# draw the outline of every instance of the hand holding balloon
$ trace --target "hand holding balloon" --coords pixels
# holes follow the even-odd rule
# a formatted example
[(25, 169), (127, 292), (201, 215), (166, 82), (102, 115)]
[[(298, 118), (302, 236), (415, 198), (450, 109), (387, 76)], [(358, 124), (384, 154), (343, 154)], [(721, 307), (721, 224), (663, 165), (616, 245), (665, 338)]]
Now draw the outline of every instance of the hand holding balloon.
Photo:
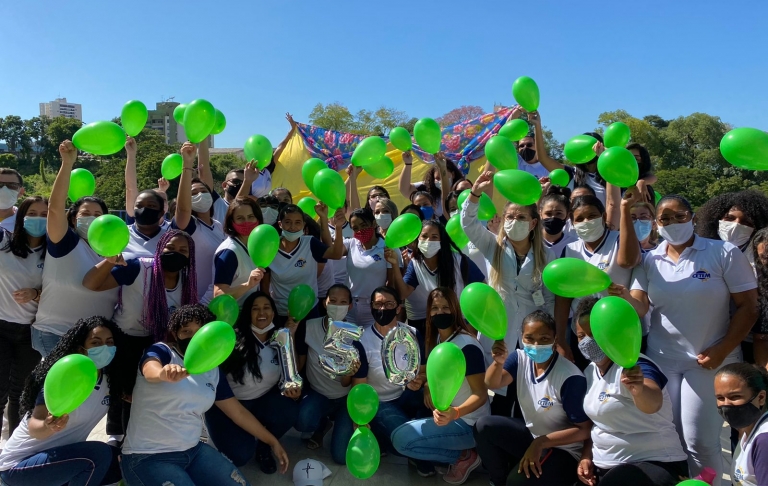
[(69, 414), (64, 414), (58, 417), (56, 417), (49, 413), (44, 422), (45, 427), (55, 433), (59, 432), (65, 429), (68, 423)]
[(248, 281), (244, 284), (248, 289), (253, 288), (257, 286), (264, 277), (264, 270), (260, 268), (256, 268), (250, 272)]
[(498, 340), (493, 343), (492, 348), (492, 356), (495, 362), (501, 365), (505, 364), (508, 354), (506, 343), (502, 340)]
[(450, 407), (445, 411), (436, 410), (438, 409), (433, 410), (433, 420), (437, 426), (444, 426), (449, 424), (458, 418), (458, 413), (455, 407)]
[(641, 368), (637, 365), (633, 366), (635, 367), (623, 369), (621, 375), (622, 375), (621, 382), (631, 393), (633, 397), (636, 397), (643, 393), (644, 389), (644, 376)]
[(185, 368), (179, 365), (175, 364), (166, 364), (162, 369), (159, 375), (159, 379), (164, 382), (173, 383), (178, 382), (190, 375)]

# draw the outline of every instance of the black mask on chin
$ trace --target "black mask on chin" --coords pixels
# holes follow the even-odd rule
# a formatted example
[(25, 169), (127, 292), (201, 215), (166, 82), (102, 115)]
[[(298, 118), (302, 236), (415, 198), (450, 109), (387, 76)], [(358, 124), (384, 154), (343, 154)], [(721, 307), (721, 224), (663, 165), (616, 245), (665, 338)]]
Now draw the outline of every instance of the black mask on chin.
[(397, 314), (397, 308), (393, 309), (371, 309), (372, 315), (374, 319), (379, 325), (384, 326), (389, 325), (395, 318)]
[(161, 210), (154, 209), (146, 207), (134, 209), (134, 218), (137, 224), (144, 226), (147, 226), (159, 223), (160, 217), (162, 213)]
[(533, 161), (536, 156), (536, 152), (534, 149), (526, 147), (521, 151), (519, 152), (521, 157), (527, 162), (529, 162)]

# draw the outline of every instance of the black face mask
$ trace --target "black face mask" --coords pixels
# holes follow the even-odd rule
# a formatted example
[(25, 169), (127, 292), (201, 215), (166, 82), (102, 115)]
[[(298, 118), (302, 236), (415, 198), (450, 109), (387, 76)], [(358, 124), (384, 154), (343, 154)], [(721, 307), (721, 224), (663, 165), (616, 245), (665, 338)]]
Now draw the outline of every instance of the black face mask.
[(227, 194), (234, 198), (235, 197), (236, 197), (242, 185), (242, 182), (232, 185), (228, 185), (226, 189)]
[(397, 314), (397, 308), (393, 309), (371, 309), (372, 315), (375, 321), (380, 325), (385, 326), (390, 324), (395, 318)]
[(552, 217), (554, 218), (548, 218), (542, 219), (542, 223), (545, 230), (547, 234), (552, 235), (556, 235), (560, 233), (563, 229), (566, 223), (566, 220)]
[(134, 219), (139, 225), (146, 226), (157, 224), (159, 223), (162, 212), (161, 210), (154, 209), (146, 207), (141, 208), (134, 209)]
[(162, 266), (162, 269), (169, 272), (177, 272), (185, 268), (189, 265), (189, 258), (186, 256), (178, 252), (173, 251), (171, 252), (162, 253), (160, 257), (160, 261)]
[(451, 314), (438, 314), (431, 317), (431, 321), (436, 327), (438, 329), (442, 330), (447, 329), (453, 326), (455, 322), (455, 317)]
[(533, 161), (536, 156), (536, 152), (534, 149), (526, 147), (521, 151), (519, 153), (522, 158), (527, 162), (529, 162)]
[(761, 416), (763, 412), (751, 402), (757, 397), (755, 396), (746, 403), (741, 405), (725, 405), (717, 407), (718, 408), (718, 412), (730, 426), (736, 429), (743, 429), (755, 423)]
[(186, 338), (184, 339), (177, 339), (176, 343), (179, 349), (182, 353), (185, 353), (192, 338)]

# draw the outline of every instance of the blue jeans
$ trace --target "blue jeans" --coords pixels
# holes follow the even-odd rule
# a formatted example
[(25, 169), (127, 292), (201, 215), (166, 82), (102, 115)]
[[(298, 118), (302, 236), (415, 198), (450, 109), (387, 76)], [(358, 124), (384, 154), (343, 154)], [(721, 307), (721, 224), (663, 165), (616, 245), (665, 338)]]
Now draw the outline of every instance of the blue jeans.
[(371, 429), (376, 437), (382, 451), (386, 451), (390, 450), (394, 452), (390, 439), (393, 431), (410, 420), (425, 417), (427, 410), (423, 402), (423, 390), (413, 391), (406, 387), (401, 396), (394, 400), (384, 402), (380, 402), (378, 410), (371, 422)]
[(397, 428), (392, 434), (391, 438), (393, 446), (400, 454), (415, 459), (451, 464), (455, 463), (459, 458), (464, 450), (475, 448), (475, 441), (473, 435), (473, 428), (461, 419), (456, 420), (444, 426), (439, 426), (435, 424), (432, 418), (426, 418), (409, 422)]
[(102, 484), (109, 484), (119, 481), (121, 477), (117, 458), (119, 450), (102, 442), (89, 441), (70, 444), (45, 450), (26, 458), (9, 470), (0, 472), (3, 483), (9, 486), (25, 486), (33, 484), (41, 485), (56, 484), (67, 484), (71, 486), (98, 486)]
[[(267, 444), (260, 442), (252, 435), (239, 427), (215, 405), (204, 415), (210, 436), (218, 450), (232, 461), (238, 467), (245, 465), (255, 455), (260, 457), (271, 453), (271, 449)], [(269, 432), (279, 439), (295, 425), (299, 412), (299, 403), (282, 395), (276, 385), (261, 397), (251, 400), (242, 400), (241, 404), (256, 417)]]
[(157, 486), (167, 484), (178, 486), (214, 485), (236, 484), (242, 486), (251, 486), (239, 470), (220, 453), (202, 442), (187, 451), (150, 454), (123, 454), (121, 465), (124, 479), (128, 486)]
[(58, 335), (48, 332), (39, 330), (33, 327), (32, 328), (31, 332), (32, 342), (32, 348), (39, 352), (43, 358), (49, 355), (62, 337)]
[(328, 398), (314, 390), (310, 390), (301, 402), (298, 417), (295, 427), (299, 432), (313, 433), (317, 431), (327, 416), (334, 422), (331, 445), (331, 455), (336, 464), (346, 465), (346, 450), (353, 433), (353, 424), (347, 409), (347, 396), (333, 399)]

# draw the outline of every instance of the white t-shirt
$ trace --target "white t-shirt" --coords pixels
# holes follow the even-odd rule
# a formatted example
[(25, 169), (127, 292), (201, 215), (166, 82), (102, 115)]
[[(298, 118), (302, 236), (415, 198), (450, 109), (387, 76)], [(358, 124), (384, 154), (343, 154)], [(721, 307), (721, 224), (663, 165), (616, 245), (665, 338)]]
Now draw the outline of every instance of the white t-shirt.
[[(574, 230), (571, 234), (564, 231), (560, 238), (556, 243), (552, 243), (543, 238), (542, 237), (542, 241), (547, 248), (551, 250), (556, 258), (560, 258), (562, 256), (564, 248), (568, 245), (578, 240)], [(571, 220), (566, 220), (568, 224)]]
[(226, 375), (227, 381), (233, 393), (238, 400), (253, 400), (261, 397), (278, 384), (281, 378), (282, 374), (276, 349), (256, 339), (256, 344), (259, 350), (259, 369), (262, 375), (260, 380), (250, 372), (248, 366), (244, 364), (242, 384), (234, 380), (231, 374)]
[(222, 197), (217, 193), (212, 194), (214, 211), (213, 219), (222, 223), (222, 225), (224, 224), (226, 215), (229, 208), (229, 203)]
[[(246, 247), (237, 238), (227, 237), (219, 246), (215, 253), (212, 266), (213, 281), (209, 286), (207, 291), (200, 302), (206, 304), (213, 300), (214, 284), (225, 284), (231, 287), (246, 283), (250, 277), (250, 272), (256, 269), (256, 267), (249, 255)], [(248, 296), (260, 289), (260, 285), (257, 285), (237, 299), (237, 303), (241, 307)]]
[(159, 241), (165, 233), (171, 226), (169, 222), (164, 221), (160, 226), (160, 230), (155, 236), (151, 237), (146, 236), (138, 231), (135, 223), (128, 226), (130, 236), (128, 245), (121, 255), (127, 260), (128, 259), (143, 257), (154, 257), (157, 247)]
[(326, 259), (323, 256), (329, 247), (313, 236), (304, 235), (299, 238), (299, 244), (289, 253), (280, 249), (269, 267), (271, 274), (271, 294), (277, 306), (278, 316), (288, 316), (288, 298), (291, 291), (294, 287), (303, 284), (310, 285), (316, 296), (313, 306), (317, 304), (318, 284), (317, 263), (325, 263)]
[(14, 205), (12, 215), (0, 221), (0, 229), (4, 229), (10, 232), (13, 232), (15, 228), (16, 216), (18, 208)]
[(739, 439), (733, 458), (731, 466), (731, 478), (735, 486), (761, 486), (757, 478), (756, 470), (758, 465), (762, 469), (761, 474), (765, 472), (764, 464), (766, 460), (766, 447), (768, 445), (768, 414), (766, 412), (758, 421), (749, 436), (744, 436)]
[(321, 300), (327, 296), (328, 289), (335, 284), (335, 268), (339, 261), (331, 260), (327, 260), (324, 265), (323, 269), (318, 277), (318, 298)]
[[(336, 284), (349, 285), (346, 264), (346, 256), (343, 256), (338, 262), (334, 264), (334, 280)], [(354, 238), (354, 233), (348, 221), (342, 226), (342, 234), (343, 238)], [(329, 224), (328, 226), (332, 239), (335, 239), (335, 226)]]
[(12, 234), (0, 229), (0, 320), (21, 324), (30, 324), (34, 321), (38, 306), (38, 302), (33, 301), (23, 304), (18, 304), (13, 298), (13, 292), (20, 289), (27, 288), (40, 289), (42, 285), (42, 278), (44, 262), (43, 257), (43, 246), (36, 248), (25, 258), (21, 258), (8, 251)]
[[(462, 405), (473, 393), (466, 377), (478, 374), (484, 374), (486, 370), (485, 362), (483, 356), (483, 349), (473, 336), (463, 333), (456, 333), (449, 338), (447, 342), (451, 342), (460, 348), (465, 357), (466, 365), (465, 377), (454, 399), (451, 403), (451, 407), (457, 407)], [(484, 416), (490, 415), (490, 402), (486, 401), (483, 405), (476, 410), (459, 418), (469, 425), (474, 425), (477, 420)]]
[[(357, 378), (367, 378), (367, 383), (377, 391), (380, 401), (385, 402), (398, 399), (404, 391), (404, 387), (393, 384), (387, 379), (381, 353), (384, 336), (377, 331), (375, 324), (365, 331), (360, 340), (365, 352), (365, 357), (361, 356), (361, 368), (355, 376)], [(399, 322), (397, 326), (402, 326), (408, 329), (419, 344), (420, 364), (424, 364), (423, 341), (415, 328)], [(396, 348), (395, 359), (405, 362), (409, 359), (402, 344)]]
[[(193, 216), (184, 231), (190, 234), (195, 246), (195, 258), (198, 296), (201, 300), (213, 283), (213, 267), (212, 263), (216, 252), (220, 245), (227, 237), (223, 230), (221, 223), (216, 220), (212, 220), (213, 225), (209, 226), (201, 220)], [(175, 219), (171, 223), (171, 227), (175, 229), (182, 229), (177, 227)]]
[(543, 177), (548, 177), (550, 172), (538, 161), (532, 164), (527, 162), (518, 155), (518, 165), (517, 169), (522, 171), (527, 172), (533, 175), (539, 179)]
[(266, 169), (264, 169), (259, 172), (259, 177), (252, 183), (251, 188), (251, 196), (258, 198), (268, 195), (272, 187), (272, 174)]

